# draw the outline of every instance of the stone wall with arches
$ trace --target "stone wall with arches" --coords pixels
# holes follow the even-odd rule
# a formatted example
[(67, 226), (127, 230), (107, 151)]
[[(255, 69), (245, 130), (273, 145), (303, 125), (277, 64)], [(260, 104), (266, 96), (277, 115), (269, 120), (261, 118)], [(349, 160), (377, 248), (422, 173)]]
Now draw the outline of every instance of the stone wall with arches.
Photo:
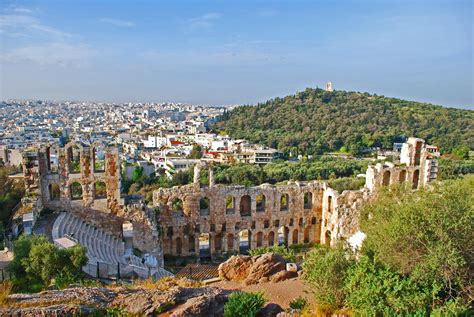
[[(170, 188), (162, 188), (154, 192), (153, 201), (160, 213), (160, 223), (163, 233), (163, 244), (164, 254), (176, 256), (200, 256), (200, 241), (199, 237), (203, 234), (209, 235), (209, 248), (211, 256), (226, 252), (240, 252), (243, 243), (248, 240), (249, 248), (282, 244), (278, 230), (283, 227), (287, 234), (283, 243), (287, 245), (313, 242), (319, 244), (321, 233), (322, 207), (322, 199), (326, 186), (324, 182), (290, 182), (286, 185), (280, 185), (276, 186), (268, 184), (253, 187), (214, 185), (204, 187), (192, 185)], [(208, 207), (204, 211), (201, 207), (203, 198), (208, 202)], [(244, 241), (242, 237), (242, 231), (246, 231)], [(182, 210), (177, 210), (176, 206), (182, 206)]]

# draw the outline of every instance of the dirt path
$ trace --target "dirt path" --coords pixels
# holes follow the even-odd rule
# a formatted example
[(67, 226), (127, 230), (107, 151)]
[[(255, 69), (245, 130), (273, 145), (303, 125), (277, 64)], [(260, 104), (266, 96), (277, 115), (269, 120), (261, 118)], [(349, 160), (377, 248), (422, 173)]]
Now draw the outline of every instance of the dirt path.
[(297, 297), (301, 296), (307, 299), (309, 303), (313, 305), (314, 299), (308, 286), (305, 284), (298, 278), (275, 283), (265, 283), (247, 286), (240, 283), (229, 281), (222, 281), (209, 285), (231, 290), (240, 290), (248, 292), (255, 292), (259, 291), (263, 292), (268, 303), (274, 303), (278, 304), (284, 309), (288, 307), (290, 301)]

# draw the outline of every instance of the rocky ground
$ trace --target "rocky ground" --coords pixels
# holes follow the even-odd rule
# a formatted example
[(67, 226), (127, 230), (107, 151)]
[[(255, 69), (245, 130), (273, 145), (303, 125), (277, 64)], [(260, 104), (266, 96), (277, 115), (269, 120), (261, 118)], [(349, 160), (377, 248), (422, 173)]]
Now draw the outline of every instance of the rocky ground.
[(273, 317), (283, 310), (281, 306), (287, 307), (289, 301), (299, 296), (310, 298), (298, 277), (297, 267), (286, 264), (283, 258), (275, 254), (266, 254), (259, 256), (234, 256), (219, 266), (219, 275), (224, 280), (206, 288), (197, 283), (187, 280), (172, 278), (165, 278), (157, 282), (147, 281), (128, 286), (102, 287), (73, 287), (62, 290), (50, 290), (35, 294), (9, 294), (7, 304), (0, 308), (0, 316), (100, 316), (120, 312), (125, 312), (135, 316), (223, 316), (224, 306), (228, 299), (228, 295), (234, 291), (263, 291), (267, 300), (267, 306), (259, 312), (259, 316), (266, 317)]

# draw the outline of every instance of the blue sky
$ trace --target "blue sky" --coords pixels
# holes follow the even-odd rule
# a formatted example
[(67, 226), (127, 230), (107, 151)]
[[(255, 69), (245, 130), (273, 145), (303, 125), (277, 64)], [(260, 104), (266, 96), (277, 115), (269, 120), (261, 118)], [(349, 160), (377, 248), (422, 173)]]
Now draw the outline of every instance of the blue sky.
[(4, 1), (0, 5), (0, 98), (26, 98), (103, 101), (170, 101), (199, 103), (216, 105), (254, 103), (278, 96), (284, 96), (309, 87), (323, 87), (326, 81), (332, 81), (335, 89), (360, 91), (463, 108), (474, 108), (473, 85), (473, 1), (363, 1), (151, 1)]

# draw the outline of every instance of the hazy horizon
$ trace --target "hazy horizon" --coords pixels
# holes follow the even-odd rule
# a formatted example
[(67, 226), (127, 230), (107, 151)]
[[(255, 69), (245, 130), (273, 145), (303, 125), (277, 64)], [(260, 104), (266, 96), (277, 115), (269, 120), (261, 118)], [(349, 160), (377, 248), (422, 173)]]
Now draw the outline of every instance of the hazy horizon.
[(248, 1), (156, 2), (148, 1), (130, 2), (4, 1), (0, 6), (0, 99), (27, 99), (111, 102), (176, 102), (209, 105), (229, 105), (256, 104), (272, 98), (290, 95), (309, 87), (324, 87), (325, 82), (332, 80), (335, 90), (357, 91), (455, 108), (474, 109), (473, 52), (472, 45), (473, 1), (420, 1), (391, 2), (363, 1)]

